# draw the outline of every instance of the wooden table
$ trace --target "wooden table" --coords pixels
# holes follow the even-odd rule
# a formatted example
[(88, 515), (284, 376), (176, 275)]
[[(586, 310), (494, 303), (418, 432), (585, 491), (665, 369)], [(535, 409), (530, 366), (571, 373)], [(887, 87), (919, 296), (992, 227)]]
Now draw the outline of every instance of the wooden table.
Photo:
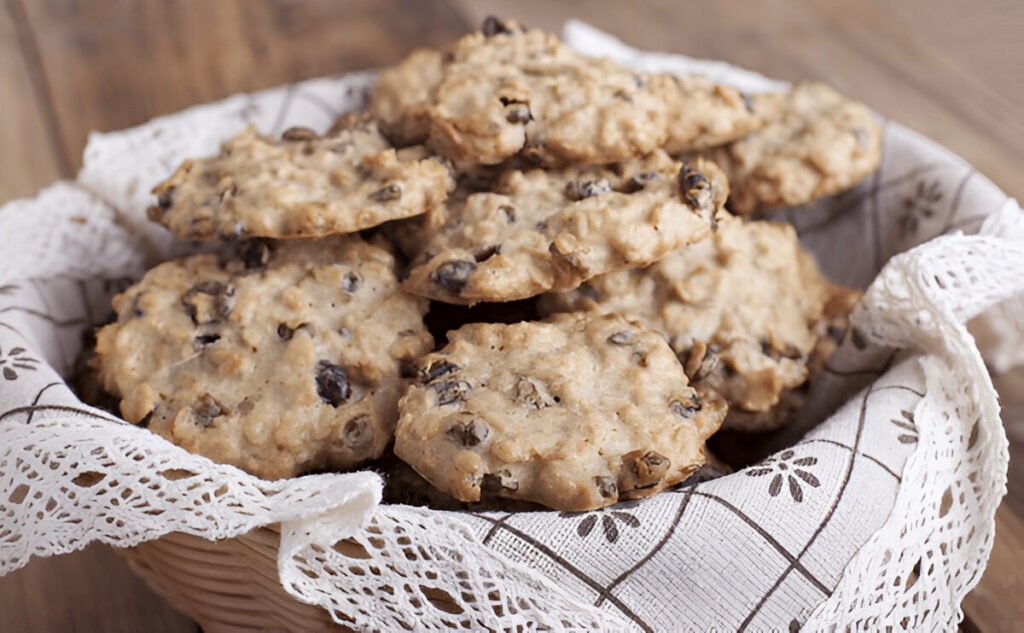
[[(826, 0), (715, 2), (711, 0), (602, 1), (498, 0), (353, 0), (349, 1), (183, 0), (160, 2), (41, 0), (7, 0), (0, 12), (0, 200), (29, 195), (53, 180), (74, 176), (88, 131), (120, 129), (192, 105), (297, 79), (393, 63), (415, 46), (443, 43), (478, 25), (486, 14), (515, 16), (528, 25), (555, 30), (570, 16), (586, 20), (638, 46), (726, 60), (784, 79), (822, 79), (957, 151), (1018, 199), (1024, 198), (1024, 35), (1024, 4), (1014, 0), (902, 0), (858, 0), (839, 3)], [(55, 559), (39, 560), (0, 580), (0, 631), (141, 630), (156, 632), (196, 631), (196, 625), (150, 592), (110, 550), (92, 546), (83, 552)], [(984, 580), (965, 602), (965, 630), (1024, 631), (1024, 469), (1012, 460), (1008, 496), (998, 515), (995, 549)], [(1024, 371), (997, 378), (1013, 455), (1024, 462)]]

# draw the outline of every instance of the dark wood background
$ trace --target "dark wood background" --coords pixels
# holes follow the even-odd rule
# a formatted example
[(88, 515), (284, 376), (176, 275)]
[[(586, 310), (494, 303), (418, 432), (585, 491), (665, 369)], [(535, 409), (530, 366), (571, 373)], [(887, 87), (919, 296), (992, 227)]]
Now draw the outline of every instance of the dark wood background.
[[(54, 180), (75, 175), (88, 131), (126, 128), (187, 106), (303, 78), (394, 63), (415, 46), (441, 44), (476, 26), (488, 14), (515, 17), (529, 25), (555, 30), (570, 16), (585, 20), (637, 46), (729, 61), (782, 79), (822, 79), (956, 151), (1018, 199), (1024, 197), (1024, 6), (1019, 0), (853, 0), (841, 3), (828, 0), (649, 0), (602, 0), (555, 2), (551, 0), (175, 0), (163, 1), (3, 0), (0, 21), (0, 202), (30, 194)], [(110, 549), (97, 546), (58, 559), (41, 559), (0, 580), (0, 631), (194, 631), (198, 627), (148, 590)], [(965, 630), (1024, 631), (1024, 471), (1016, 462), (1024, 459), (1024, 371), (997, 377), (1012, 454), (1008, 496), (997, 516), (997, 540), (988, 572), (965, 602)]]

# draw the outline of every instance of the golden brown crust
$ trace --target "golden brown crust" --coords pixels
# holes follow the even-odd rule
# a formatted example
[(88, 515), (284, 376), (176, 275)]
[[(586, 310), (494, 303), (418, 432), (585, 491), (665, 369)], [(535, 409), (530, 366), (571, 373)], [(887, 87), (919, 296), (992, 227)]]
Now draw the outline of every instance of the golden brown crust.
[(451, 333), (449, 346), (420, 360), (420, 377), (403, 398), (394, 452), (439, 489), (463, 501), (476, 501), (486, 494), (535, 502), (557, 510), (576, 511), (606, 506), (621, 500), (647, 496), (681, 481), (705, 462), (704, 441), (717, 429), (726, 411), (722, 401), (701, 397), (690, 386), (676, 357), (661, 337), (618, 316), (560, 315), (547, 322), (530, 322), (511, 325), (471, 324)]
[(448, 171), (440, 162), (413, 151), (396, 152), (379, 133), (373, 123), (364, 118), (352, 118), (335, 127), (333, 132), (320, 138), (307, 128), (288, 129), (280, 142), (258, 135), (252, 127), (227, 142), (217, 157), (185, 161), (170, 178), (153, 189), (159, 203), (149, 209), (150, 218), (182, 237), (199, 240), (236, 239), (253, 236), (279, 238), (315, 237), (356, 232), (388, 221), (415, 216), (443, 203), (452, 184)]
[(455, 195), (442, 216), (440, 211), (429, 213), (421, 230), (433, 236), (418, 256), (404, 286), (408, 291), (449, 303), (472, 304), (485, 301), (509, 301), (533, 296), (549, 290), (573, 288), (586, 279), (611, 271), (649, 264), (682, 246), (706, 238), (728, 193), (728, 185), (717, 166), (702, 159), (687, 165), (676, 162), (659, 150), (645, 157), (614, 165), (564, 168), (560, 170), (506, 170), (493, 182), (492, 191)]
[(693, 77), (677, 78), (670, 75), (637, 72), (607, 60), (584, 56), (563, 45), (556, 36), (537, 30), (525, 30), (514, 22), (490, 21), (482, 31), (469, 34), (452, 44), (445, 52), (417, 51), (396, 68), (384, 72), (374, 94), (374, 110), (388, 132), (405, 142), (419, 142), (428, 137), (431, 147), (457, 164), (496, 164), (521, 154), (542, 165), (591, 164), (622, 161), (664, 147), (674, 152), (702, 149), (740, 138), (763, 123), (738, 91)]
[(746, 137), (706, 154), (725, 170), (733, 187), (728, 207), (736, 213), (747, 214), (777, 207), (801, 205), (849, 189), (878, 168), (881, 158), (881, 128), (867, 107), (847, 99), (827, 86), (817, 83), (801, 83), (785, 94), (762, 95), (753, 101), (769, 120), (768, 125)]
[[(811, 256), (799, 247), (793, 227), (783, 224), (745, 221), (725, 215), (711, 239), (677, 251), (645, 269), (633, 269), (599, 277), (571, 292), (546, 295), (541, 299), (541, 314), (574, 310), (630, 314), (655, 331), (662, 332), (680, 358), (695, 387), (716, 393), (727, 401), (731, 409), (725, 427), (760, 427), (786, 421), (763, 416), (756, 418), (743, 413), (767, 413), (777, 406), (781, 396), (802, 385), (809, 376), (809, 365), (831, 352), (822, 342), (832, 319), (843, 318), (837, 297), (855, 298), (858, 294), (835, 286), (821, 276)], [(852, 301), (840, 306), (852, 309)]]
[(354, 237), (336, 237), (314, 242), (248, 243), (240, 258), (221, 263), (210, 253), (162, 263), (113, 301), (118, 320), (99, 331), (97, 348), (104, 387), (121, 398), (120, 411), (127, 421), (141, 424), (189, 450), (273, 480), (314, 470), (353, 467), (378, 456), (391, 439), (397, 415), (397, 401), (403, 386), (402, 367), (432, 348), (432, 339), (422, 322), (427, 302), (400, 293), (391, 255)]

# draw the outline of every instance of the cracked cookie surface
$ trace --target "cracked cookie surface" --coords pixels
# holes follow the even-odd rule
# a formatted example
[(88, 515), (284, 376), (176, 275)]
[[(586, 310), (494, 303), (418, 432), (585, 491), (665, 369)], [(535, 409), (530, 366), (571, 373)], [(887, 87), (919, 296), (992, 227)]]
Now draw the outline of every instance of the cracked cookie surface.
[(745, 222), (733, 216), (723, 215), (716, 233), (708, 240), (676, 251), (647, 268), (628, 270), (601, 276), (570, 292), (549, 294), (541, 298), (541, 314), (578, 310), (629, 314), (654, 331), (663, 333), (682, 362), (693, 385), (720, 395), (731, 406), (725, 428), (764, 429), (784, 424), (787, 416), (770, 413), (782, 397), (805, 383), (811, 370), (824, 364), (834, 345), (828, 343), (837, 335), (834, 330), (859, 298), (859, 293), (833, 285), (820, 274), (810, 254), (801, 249), (791, 225), (765, 222)]
[(508, 169), (495, 179), (489, 192), (456, 194), (446, 209), (429, 214), (421, 230), (433, 236), (413, 262), (405, 287), (408, 291), (441, 301), (461, 304), (522, 299), (553, 289), (570, 289), (587, 279), (606, 272), (649, 264), (682, 246), (707, 238), (728, 193), (728, 184), (717, 166), (701, 159), (685, 165), (675, 161), (659, 150), (643, 158), (612, 165), (571, 167), (559, 170)]
[(704, 440), (717, 429), (726, 411), (721, 400), (703, 397), (689, 385), (681, 364), (661, 336), (621, 317), (577, 313), (557, 316), (547, 322), (525, 322), (511, 325), (471, 324), (449, 334), (450, 345), (418, 361), (419, 375), (400, 403), (400, 415), (394, 452), (440, 490), (462, 501), (473, 502), (490, 495), (534, 502), (557, 510), (576, 511), (603, 507), (621, 500), (644, 497), (685, 479), (705, 462)]
[(728, 176), (732, 190), (728, 206), (732, 212), (747, 214), (779, 207), (802, 205), (849, 189), (878, 168), (881, 158), (881, 128), (867, 107), (844, 97), (826, 85), (818, 83), (800, 83), (787, 93), (758, 96), (754, 101), (769, 121), (764, 127), (744, 138), (708, 152), (706, 156), (721, 166)]
[(236, 258), (224, 261), (209, 253), (161, 263), (113, 301), (118, 320), (99, 331), (97, 349), (104, 388), (121, 398), (120, 411), (127, 421), (143, 425), (188, 450), (272, 480), (318, 470), (351, 468), (379, 456), (391, 439), (397, 418), (397, 402), (407, 381), (401, 377), (402, 367), (432, 349), (433, 341), (422, 321), (428, 302), (400, 292), (391, 254), (354, 237), (334, 237), (316, 241), (267, 242), (257, 239), (244, 244)]
[(389, 221), (419, 215), (444, 202), (452, 182), (447, 168), (437, 160), (428, 157), (421, 147), (395, 151), (367, 118), (349, 117), (346, 124), (322, 137), (303, 127), (286, 130), (280, 141), (261, 136), (251, 127), (225, 143), (219, 156), (185, 161), (170, 178), (153, 189), (159, 202), (149, 209), (149, 217), (181, 237), (198, 240), (237, 239), (248, 237), (295, 238), (351, 233)]

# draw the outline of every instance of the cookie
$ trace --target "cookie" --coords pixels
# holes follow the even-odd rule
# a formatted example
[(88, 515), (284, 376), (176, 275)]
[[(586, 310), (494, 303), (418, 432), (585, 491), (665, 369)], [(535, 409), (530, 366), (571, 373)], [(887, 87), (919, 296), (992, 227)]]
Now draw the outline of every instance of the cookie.
[(704, 239), (711, 231), (717, 214), (728, 194), (728, 183), (714, 164), (701, 160), (683, 166), (659, 150), (643, 158), (604, 166), (578, 166), (555, 170), (507, 170), (498, 177), (491, 192), (470, 193), (445, 209), (436, 221), (430, 213), (426, 221), (434, 235), (414, 263), (404, 287), (408, 291), (445, 302), (471, 305), (483, 301), (502, 302), (530, 297), (549, 290), (573, 288), (586, 279), (615, 270), (649, 264), (684, 245)]
[(724, 213), (713, 236), (706, 241), (678, 250), (645, 269), (634, 269), (601, 276), (572, 291), (542, 296), (540, 306), (541, 314), (578, 310), (630, 314), (648, 327), (663, 334), (678, 355), (693, 385), (722, 397), (731, 407), (725, 428), (761, 428), (784, 423), (787, 416), (763, 415), (778, 405), (782, 396), (806, 383), (810, 365), (831, 353), (826, 341), (831, 321), (851, 310), (859, 294), (830, 284), (819, 272), (811, 255), (801, 249), (791, 225), (765, 222), (748, 222)]
[(113, 301), (118, 320), (99, 331), (97, 348), (104, 387), (121, 398), (120, 410), (125, 419), (144, 426), (188, 450), (272, 480), (313, 471), (351, 468), (380, 455), (391, 439), (397, 418), (397, 401), (404, 387), (403, 368), (432, 348), (433, 342), (422, 321), (428, 302), (400, 292), (391, 254), (356, 237), (333, 237), (318, 241), (248, 242), (236, 258), (220, 262), (215, 254), (202, 254), (160, 264)]
[(673, 152), (700, 149), (739, 138), (763, 123), (738, 91), (701, 80), (635, 71), (608, 60), (587, 57), (563, 45), (556, 36), (537, 30), (525, 30), (516, 23), (488, 18), (480, 32), (471, 33), (454, 43), (444, 53), (417, 51), (398, 66), (383, 73), (373, 96), (374, 112), (399, 140), (419, 143), (425, 136), (433, 149), (457, 164), (496, 164), (518, 155), (547, 166), (620, 162), (667, 145)]
[(168, 180), (154, 188), (159, 203), (149, 209), (149, 217), (183, 238), (198, 240), (235, 239), (254, 236), (277, 238), (317, 237), (355, 232), (392, 220), (416, 216), (443, 202), (452, 183), (447, 167), (416, 148), (396, 152), (379, 133), (374, 124), (363, 117), (320, 138), (305, 127), (288, 129), (279, 141), (261, 136), (251, 127), (226, 143), (217, 157), (185, 161)]
[(471, 324), (451, 333), (449, 346), (418, 361), (419, 377), (402, 399), (394, 452), (440, 490), (462, 501), (473, 502), (486, 495), (529, 501), (562, 511), (587, 510), (649, 495), (684, 480), (705, 462), (704, 441), (717, 429), (726, 412), (723, 401), (703, 397), (690, 387), (680, 362), (659, 334), (644, 330), (621, 316), (578, 313), (558, 316), (549, 321), (512, 324)]
[(801, 83), (785, 94), (762, 96), (754, 100), (769, 121), (763, 128), (742, 139), (711, 151), (706, 155), (726, 170), (732, 190), (728, 206), (734, 213), (749, 214), (773, 208), (802, 205), (849, 189), (878, 168), (881, 158), (881, 128), (866, 106), (847, 99), (827, 86), (819, 83)]

